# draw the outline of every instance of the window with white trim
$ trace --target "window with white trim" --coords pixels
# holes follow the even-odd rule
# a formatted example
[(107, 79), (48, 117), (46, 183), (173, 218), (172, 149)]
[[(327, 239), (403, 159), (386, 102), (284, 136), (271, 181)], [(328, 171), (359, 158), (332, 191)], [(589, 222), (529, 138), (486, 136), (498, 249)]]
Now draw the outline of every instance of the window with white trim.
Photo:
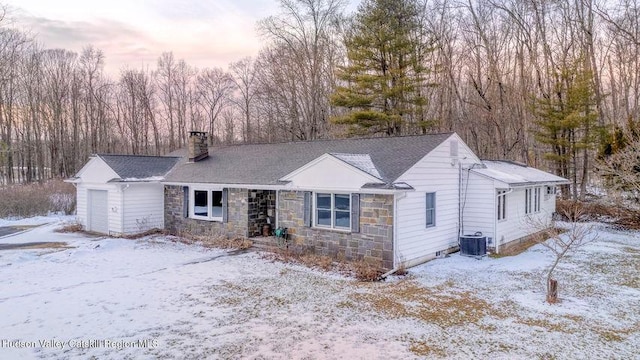
[(435, 226), (436, 222), (436, 194), (434, 193), (426, 193), (426, 227), (431, 227)]
[(497, 193), (497, 217), (498, 221), (506, 219), (506, 190), (499, 190)]
[(541, 187), (537, 187), (534, 191), (534, 212), (540, 212), (541, 194)]
[(193, 201), (190, 202), (193, 204), (191, 210), (192, 218), (213, 221), (222, 221), (223, 217), (223, 211), (222, 198), (223, 200), (222, 190), (209, 190), (193, 189), (191, 194)]
[(546, 186), (545, 197), (545, 201), (550, 199), (553, 195), (554, 197), (556, 193), (556, 187), (554, 186)]
[(351, 228), (351, 196), (347, 194), (316, 193), (315, 200), (315, 225), (318, 227), (335, 228), (333, 229), (350, 230)]
[(532, 211), (532, 189), (525, 189), (525, 214), (530, 214)]

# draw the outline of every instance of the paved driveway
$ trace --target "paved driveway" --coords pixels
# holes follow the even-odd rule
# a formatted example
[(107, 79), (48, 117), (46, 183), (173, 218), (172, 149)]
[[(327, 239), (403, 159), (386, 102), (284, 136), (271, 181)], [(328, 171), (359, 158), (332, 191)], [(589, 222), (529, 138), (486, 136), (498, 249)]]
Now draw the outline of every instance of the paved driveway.
[(0, 238), (4, 236), (5, 236), (21, 231), (22, 229), (14, 227), (0, 227)]

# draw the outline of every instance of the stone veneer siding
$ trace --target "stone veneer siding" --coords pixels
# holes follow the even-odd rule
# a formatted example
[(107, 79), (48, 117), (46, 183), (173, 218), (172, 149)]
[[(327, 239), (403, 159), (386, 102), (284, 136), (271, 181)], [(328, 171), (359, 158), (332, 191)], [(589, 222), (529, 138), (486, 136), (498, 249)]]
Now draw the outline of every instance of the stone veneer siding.
[[(249, 236), (261, 236), (263, 225), (267, 224), (266, 218), (271, 212), (271, 216), (275, 215), (276, 199), (276, 191), (272, 190), (250, 190), (248, 194), (248, 232)], [(272, 223), (273, 223), (274, 218), (272, 216)]]
[(310, 250), (320, 254), (341, 257), (347, 260), (357, 260), (361, 259), (386, 269), (393, 269), (393, 195), (371, 194), (360, 194), (360, 233), (354, 233), (336, 230), (306, 227), (304, 223), (304, 191), (279, 191), (278, 208), (278, 226), (288, 228), (291, 243), (294, 248), (301, 250)]
[(178, 234), (186, 232), (196, 235), (224, 236), (231, 237), (238, 236), (247, 237), (248, 233), (248, 191), (245, 189), (240, 189), (228, 188), (228, 208), (227, 208), (228, 220), (226, 223), (211, 221), (191, 219), (183, 217), (183, 203), (184, 195), (182, 186), (175, 186), (165, 185), (164, 193), (165, 201), (164, 213), (165, 219), (165, 227), (171, 234)]

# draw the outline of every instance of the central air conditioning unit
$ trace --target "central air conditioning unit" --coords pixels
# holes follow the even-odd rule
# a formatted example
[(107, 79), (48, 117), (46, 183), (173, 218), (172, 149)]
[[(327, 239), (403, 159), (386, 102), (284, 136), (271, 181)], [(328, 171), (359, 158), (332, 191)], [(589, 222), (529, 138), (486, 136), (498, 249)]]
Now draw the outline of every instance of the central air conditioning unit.
[(482, 236), (482, 232), (477, 232), (472, 235), (468, 235), (460, 236), (460, 251), (461, 255), (466, 256), (474, 257), (479, 259), (487, 255), (486, 246), (486, 236)]

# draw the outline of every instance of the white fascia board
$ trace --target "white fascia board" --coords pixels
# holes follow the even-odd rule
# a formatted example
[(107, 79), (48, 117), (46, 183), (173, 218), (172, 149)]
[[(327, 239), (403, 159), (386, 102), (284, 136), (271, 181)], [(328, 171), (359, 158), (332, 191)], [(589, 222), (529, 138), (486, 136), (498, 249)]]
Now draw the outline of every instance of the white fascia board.
[(120, 179), (120, 177), (100, 156), (96, 155), (92, 155), (90, 159), (80, 171), (76, 175), (76, 177), (81, 178), (81, 177), (86, 170), (95, 163), (98, 162), (102, 163), (111, 173), (112, 180), (108, 180), (108, 182), (113, 180), (116, 179)]
[(164, 185), (173, 186), (184, 186), (197, 187), (207, 189), (233, 188), (255, 190), (274, 190), (297, 191), (314, 191), (337, 192), (363, 193), (378, 194), (395, 194), (415, 191), (415, 189), (381, 189), (369, 188), (365, 189), (361, 188), (324, 188), (316, 187), (312, 188), (308, 187), (295, 187), (284, 185), (267, 185), (245, 184), (230, 184), (208, 183), (196, 183), (174, 182), (160, 182)]
[(85, 164), (73, 177), (80, 178), (83, 172), (94, 162), (97, 157), (98, 159), (97, 155), (91, 155), (89, 158), (89, 159)]
[(414, 189), (386, 189), (364, 188), (339, 188), (303, 187), (285, 187), (280, 190), (297, 191), (303, 191), (326, 192), (330, 193), (333, 192), (346, 192), (350, 193), (373, 194), (395, 194), (408, 192), (415, 191)]
[(536, 182), (532, 182), (513, 184), (509, 185), (513, 188), (533, 187), (542, 186), (553, 185), (553, 186), (566, 184), (570, 184), (570, 182), (568, 181), (534, 181)]
[(174, 182), (160, 181), (161, 184), (171, 186), (187, 186), (207, 188), (233, 188), (244, 189), (267, 190), (284, 190), (287, 188), (282, 185), (271, 185), (249, 184), (233, 184), (213, 183), (191, 182)]
[(474, 169), (470, 169), (469, 171), (474, 173), (474, 174), (479, 176), (493, 181), (496, 183), (503, 185), (503, 186), (496, 185), (495, 188), (517, 188), (532, 187), (550, 185), (556, 186), (555, 185), (569, 184), (569, 181), (547, 181), (549, 180), (541, 181), (535, 181), (523, 183), (508, 183), (498, 179), (485, 174), (474, 171)]

